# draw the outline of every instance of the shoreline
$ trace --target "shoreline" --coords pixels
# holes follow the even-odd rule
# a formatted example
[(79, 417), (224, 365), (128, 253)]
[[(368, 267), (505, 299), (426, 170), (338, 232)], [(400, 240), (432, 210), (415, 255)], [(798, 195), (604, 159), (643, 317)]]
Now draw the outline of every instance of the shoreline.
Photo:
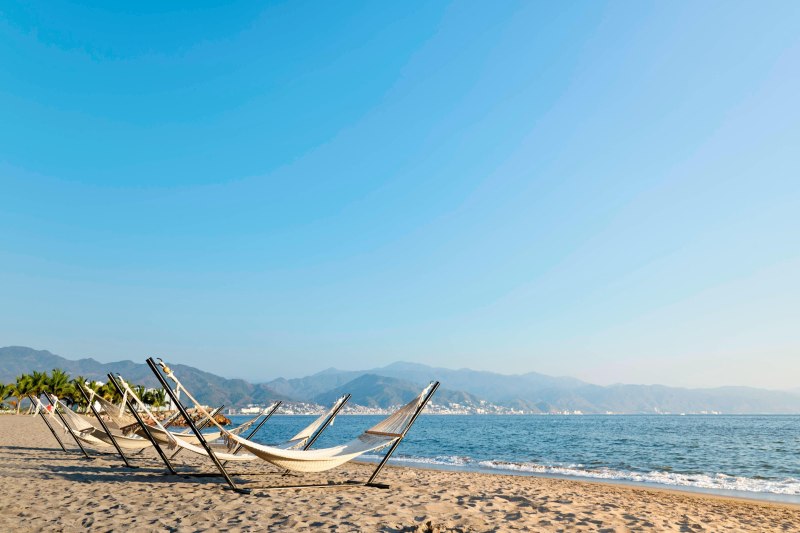
[[(225, 489), (219, 478), (167, 476), (151, 449), (129, 457), (140, 469), (123, 469), (118, 455), (90, 451), (95, 460), (85, 461), (76, 453), (63, 453), (38, 417), (0, 416), (0, 530), (67, 531), (90, 529), (109, 529), (194, 531), (235, 530), (312, 531), (322, 530), (400, 532), (421, 531), (627, 531), (633, 529), (666, 531), (711, 530), (761, 531), (766, 530), (800, 531), (800, 505), (701, 493), (657, 487), (641, 487), (595, 480), (479, 472), (447, 471), (417, 465), (413, 467), (392, 465), (385, 469), (378, 481), (391, 485), (389, 490), (353, 486), (339, 490), (311, 489), (265, 490), (265, 485), (340, 481), (367, 478), (374, 465), (367, 463), (350, 463), (338, 469), (284, 480), (278, 471), (259, 460), (230, 466), (236, 480), (254, 493), (242, 496)], [(184, 452), (176, 462), (180, 472), (211, 472), (210, 460)]]
[[(682, 494), (696, 494), (756, 502), (769, 502), (800, 506), (800, 495), (713, 488), (688, 485), (670, 485), (653, 482), (574, 475), (554, 473), (545, 473), (515, 470), (494, 469), (487, 467), (476, 466), (472, 467), (455, 465), (422, 463), (411, 460), (393, 458), (388, 462), (392, 467), (407, 468), (445, 472), (460, 472), (512, 477), (573, 480), (587, 483), (616, 485), (666, 491)], [(376, 464), (376, 460), (359, 460), (358, 462), (366, 464)]]
[[(435, 472), (456, 472), (471, 473), (489, 476), (501, 476), (526, 478), (530, 477), (551, 480), (561, 480), (600, 485), (618, 486), (671, 493), (677, 495), (699, 495), (704, 497), (719, 498), (725, 500), (737, 500), (754, 503), (769, 503), (800, 508), (800, 496), (764, 492), (762, 493), (688, 486), (678, 486), (674, 487), (662, 484), (616, 479), (602, 479), (562, 474), (492, 470), (487, 468), (466, 468), (453, 465), (397, 464), (396, 460), (390, 460), (389, 466), (395, 468), (406, 468), (418, 470), (429, 470)], [(375, 465), (374, 461), (357, 460), (353, 462), (368, 465)], [(758, 496), (764, 494), (763, 498)]]

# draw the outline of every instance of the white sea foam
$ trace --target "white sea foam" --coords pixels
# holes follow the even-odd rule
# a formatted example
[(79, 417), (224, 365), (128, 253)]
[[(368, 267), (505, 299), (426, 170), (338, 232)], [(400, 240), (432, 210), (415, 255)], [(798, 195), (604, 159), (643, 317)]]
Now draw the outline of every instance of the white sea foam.
[[(394, 463), (407, 463), (446, 466), (466, 466), (475, 463), (469, 457), (459, 456), (438, 456), (430, 458), (423, 457), (393, 456), (391, 460)], [(382, 456), (372, 455), (364, 455), (363, 458), (373, 460), (380, 460)]]
[(500, 461), (480, 461), (478, 465), (484, 468), (514, 471), (600, 479), (652, 483), (669, 486), (693, 487), (716, 490), (724, 490), (791, 495), (800, 495), (800, 479), (795, 478), (775, 479), (759, 479), (731, 476), (719, 473), (713, 474), (688, 474), (658, 471), (642, 473), (605, 468), (593, 469), (586, 469), (579, 465), (550, 466), (533, 463), (516, 463)]
[[(713, 474), (688, 474), (658, 471), (644, 473), (606, 468), (588, 469), (579, 464), (563, 465), (543, 465), (535, 463), (522, 463), (502, 461), (474, 461), (468, 457), (460, 456), (438, 456), (430, 458), (402, 456), (392, 458), (392, 462), (400, 463), (452, 467), (463, 469), (483, 469), (536, 474), (588, 478), (613, 481), (623, 481), (649, 483), (672, 487), (685, 487), (714, 490), (736, 491), (800, 496), (800, 479), (790, 477), (783, 479), (759, 479), (731, 476), (719, 473)], [(380, 456), (364, 456), (369, 459), (378, 460)]]

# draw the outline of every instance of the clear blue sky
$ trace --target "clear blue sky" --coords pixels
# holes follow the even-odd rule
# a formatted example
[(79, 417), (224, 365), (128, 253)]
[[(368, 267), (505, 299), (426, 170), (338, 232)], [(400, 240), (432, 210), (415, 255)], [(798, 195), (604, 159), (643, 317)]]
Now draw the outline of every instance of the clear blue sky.
[(148, 354), (255, 381), (308, 374), (330, 366), (358, 370), (405, 359), (439, 366), (570, 375), (598, 383), (631, 382), (694, 386), (735, 384), (797, 388), (800, 362), (800, 8), (798, 2), (568, 2), (344, 2), (199, 2), (177, 9), (160, 2), (98, 3), (1, 3), (0, 21), (0, 345), (24, 344), (74, 358), (143, 360)]

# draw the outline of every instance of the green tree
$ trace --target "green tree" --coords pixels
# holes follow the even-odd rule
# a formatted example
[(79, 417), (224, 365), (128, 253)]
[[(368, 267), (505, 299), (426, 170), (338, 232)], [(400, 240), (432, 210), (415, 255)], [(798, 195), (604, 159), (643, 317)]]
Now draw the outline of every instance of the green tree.
[(103, 396), (99, 393), (101, 386), (95, 382), (89, 380), (83, 376), (78, 376), (70, 381), (71, 388), (70, 386), (71, 391), (70, 395), (74, 404), (77, 404), (82, 410), (86, 411), (89, 407), (81, 391), (82, 388), (90, 397), (91, 395), (86, 389), (91, 389), (98, 395)]
[(160, 408), (166, 406), (166, 391), (163, 389), (154, 389), (149, 393), (151, 398), (150, 404), (155, 408)]
[(30, 375), (31, 379), (31, 394), (37, 397), (46, 392), (49, 392), (49, 378), (46, 372), (33, 371)]
[(110, 381), (101, 386), (97, 393), (105, 399), (116, 403), (117, 402), (121, 401), (121, 396), (113, 385)]
[(133, 385), (129, 383), (130, 388), (131, 388), (138, 398), (142, 400), (146, 404), (150, 403), (144, 398), (147, 394), (146, 388), (142, 385)]
[(14, 388), (12, 384), (0, 384), (0, 407), (3, 403), (8, 397), (12, 396)]
[(19, 415), (22, 401), (25, 397), (32, 392), (33, 386), (33, 381), (31, 375), (24, 374), (18, 377), (13, 385), (13, 390), (12, 394), (16, 399), (16, 411)]
[(61, 369), (53, 369), (48, 380), (48, 387), (50, 392), (60, 398), (62, 397), (72, 399), (72, 385), (70, 382), (69, 375)]

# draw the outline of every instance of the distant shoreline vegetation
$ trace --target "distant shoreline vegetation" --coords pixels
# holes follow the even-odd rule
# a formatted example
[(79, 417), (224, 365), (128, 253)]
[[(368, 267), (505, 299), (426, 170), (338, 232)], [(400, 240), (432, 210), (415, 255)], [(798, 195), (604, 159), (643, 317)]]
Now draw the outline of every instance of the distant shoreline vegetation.
[[(32, 413), (34, 406), (27, 396), (40, 397), (44, 394), (52, 394), (67, 404), (70, 408), (81, 411), (87, 411), (89, 406), (79, 387), (84, 386), (93, 391), (95, 395), (116, 403), (121, 402), (122, 397), (111, 383), (107, 382), (94, 381), (81, 376), (70, 379), (69, 374), (62, 369), (54, 368), (50, 373), (36, 371), (18, 376), (15, 381), (7, 384), (0, 383), (0, 408), (6, 412), (12, 411), (20, 415), (23, 405), (28, 404), (26, 413)], [(130, 387), (145, 404), (155, 409), (161, 409), (167, 405), (166, 391), (127, 383)]]

